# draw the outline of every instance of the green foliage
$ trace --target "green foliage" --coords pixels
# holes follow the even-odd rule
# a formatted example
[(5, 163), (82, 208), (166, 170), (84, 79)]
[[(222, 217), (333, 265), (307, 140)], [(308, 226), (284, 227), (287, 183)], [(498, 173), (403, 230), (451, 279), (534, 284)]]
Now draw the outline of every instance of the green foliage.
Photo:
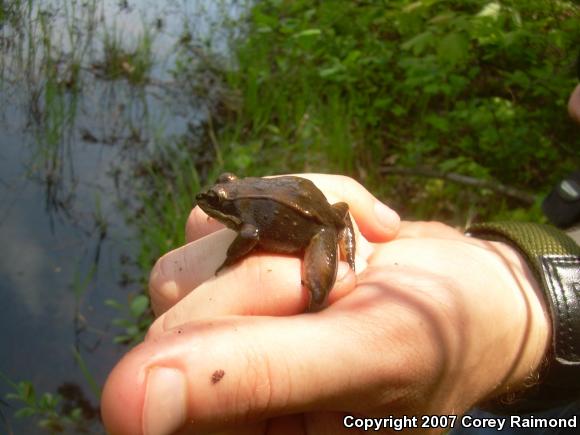
[[(454, 1), (432, 0), (360, 1), (264, 0), (251, 9), (249, 29), (237, 45), (237, 64), (225, 77), (229, 85), (241, 98), (241, 105), (231, 113), (219, 138), (226, 168), (248, 173), (304, 171), (337, 171), (355, 176), (372, 189), (397, 200), (392, 203), (408, 216), (424, 216), (424, 204), (442, 201), (448, 206), (435, 208), (429, 217), (453, 220), (475, 208), (478, 216), (488, 218), (516, 206), (515, 202), (473, 188), (467, 199), (462, 189), (443, 183), (434, 191), (427, 192), (423, 181), (400, 176), (384, 179), (384, 166), (425, 167), (495, 181), (542, 195), (562, 176), (580, 164), (577, 128), (567, 117), (566, 101), (575, 84), (573, 65), (580, 39), (579, 9), (572, 1)], [(413, 205), (409, 198), (421, 197), (421, 205)]]
[(123, 329), (123, 333), (116, 335), (113, 341), (116, 343), (135, 345), (143, 340), (148, 329), (152, 321), (152, 314), (150, 310), (148, 296), (144, 294), (139, 294), (131, 298), (127, 304), (123, 304), (114, 299), (109, 299), (105, 300), (105, 305), (109, 306), (117, 311), (121, 317), (113, 319), (112, 324), (117, 327)]
[(11, 386), (14, 392), (6, 395), (7, 400), (14, 401), (22, 405), (13, 415), (17, 418), (33, 418), (37, 420), (39, 427), (51, 433), (60, 433), (66, 428), (78, 428), (83, 426), (83, 417), (81, 408), (74, 408), (65, 413), (61, 408), (63, 398), (58, 394), (47, 393), (38, 394), (35, 389), (33, 384), (29, 381), (13, 382), (0, 373), (0, 377)]
[(100, 399), (101, 395), (101, 388), (98, 384), (95, 378), (91, 372), (85, 360), (82, 355), (77, 349), (73, 347), (72, 352), (75, 360), (81, 371), (86, 382), (94, 396)]
[(141, 269), (149, 271), (153, 265), (153, 261), (170, 250), (185, 243), (184, 232), (185, 222), (193, 206), (196, 193), (201, 189), (197, 169), (191, 156), (194, 151), (190, 148), (191, 144), (183, 143), (178, 148), (160, 147), (155, 153), (149, 163), (145, 163), (135, 170), (135, 176), (144, 183), (137, 186), (137, 198), (139, 209), (133, 223), (137, 225), (139, 233), (139, 239), (142, 247), (138, 261)]
[[(135, 198), (125, 204), (130, 212), (130, 222), (137, 229), (140, 247), (137, 262), (139, 270), (144, 271), (141, 281), (141, 287), (145, 292), (149, 272), (158, 258), (172, 249), (185, 243), (184, 233), (185, 223), (194, 203), (195, 194), (201, 189), (197, 170), (192, 157), (195, 146), (184, 138), (179, 147), (160, 146), (146, 162), (137, 167), (131, 175)], [(115, 337), (114, 342), (134, 345), (142, 341), (152, 321), (149, 297), (143, 293), (130, 296), (128, 301), (122, 303), (113, 299), (106, 300), (105, 304), (115, 309), (119, 315), (112, 323), (124, 331)]]

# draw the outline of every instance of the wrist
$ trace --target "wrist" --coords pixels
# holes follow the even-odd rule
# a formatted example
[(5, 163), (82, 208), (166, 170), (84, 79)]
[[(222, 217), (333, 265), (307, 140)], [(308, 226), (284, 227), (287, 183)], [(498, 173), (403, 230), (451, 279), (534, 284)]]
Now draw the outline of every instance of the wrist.
[(516, 395), (537, 382), (538, 376), (550, 347), (551, 327), (549, 311), (544, 298), (541, 287), (523, 256), (514, 247), (502, 242), (489, 242), (497, 254), (498, 267), (503, 267), (509, 276), (511, 281), (508, 286), (511, 300), (507, 305), (512, 307), (513, 329), (512, 342), (505, 342), (505, 347), (497, 352), (498, 358), (504, 362), (502, 380), (496, 387), (490, 397), (495, 397), (503, 395)]
[[(525, 260), (516, 249), (504, 243), (473, 239), (469, 242), (479, 248), (468, 253), (476, 267), (467, 275), (461, 277), (463, 281), (470, 280), (470, 288), (464, 309), (465, 316), (457, 329), (462, 340), (457, 357), (461, 359), (460, 370), (452, 375), (456, 379), (461, 379), (458, 395), (468, 407), (514, 392), (525, 390), (530, 381), (536, 378), (549, 348), (550, 334), (550, 318), (538, 284)], [(468, 271), (467, 267), (460, 272)]]

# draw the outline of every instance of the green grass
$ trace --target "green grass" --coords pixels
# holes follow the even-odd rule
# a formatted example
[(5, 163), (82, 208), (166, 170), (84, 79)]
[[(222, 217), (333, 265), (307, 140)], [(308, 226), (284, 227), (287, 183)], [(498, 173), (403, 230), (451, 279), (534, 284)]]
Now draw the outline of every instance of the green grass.
[(139, 37), (134, 48), (128, 48), (123, 45), (123, 40), (125, 39), (114, 24), (112, 28), (106, 31), (103, 38), (103, 57), (101, 61), (97, 62), (93, 65), (100, 73), (102, 77), (107, 80), (111, 80), (126, 79), (131, 85), (138, 86), (144, 85), (149, 82), (151, 69), (155, 61), (152, 49), (153, 37), (151, 33), (146, 31)]
[(138, 269), (144, 273), (139, 277), (143, 294), (132, 294), (126, 302), (107, 300), (106, 304), (114, 308), (119, 315), (113, 323), (123, 330), (114, 340), (119, 343), (136, 344), (142, 340), (152, 321), (152, 315), (146, 290), (149, 273), (154, 263), (161, 255), (185, 243), (185, 221), (194, 204), (195, 195), (201, 187), (197, 169), (191, 157), (195, 148), (184, 138), (179, 147), (171, 147), (166, 144), (160, 144), (150, 161), (135, 168), (134, 173), (133, 200), (125, 205), (129, 223), (136, 229), (139, 242), (139, 252), (135, 261)]

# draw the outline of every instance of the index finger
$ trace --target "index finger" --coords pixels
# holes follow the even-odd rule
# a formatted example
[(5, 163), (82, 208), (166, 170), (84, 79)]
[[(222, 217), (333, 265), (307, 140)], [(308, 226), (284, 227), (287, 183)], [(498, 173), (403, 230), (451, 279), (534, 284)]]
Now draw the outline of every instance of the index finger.
[[(324, 194), (330, 203), (343, 201), (348, 203), (350, 212), (354, 218), (363, 236), (372, 242), (385, 242), (394, 238), (399, 230), (400, 219), (397, 213), (380, 201), (363, 186), (352, 178), (340, 175), (318, 174), (296, 174), (296, 176), (311, 179)], [(196, 240), (220, 229), (225, 226), (214, 219), (210, 219), (197, 205), (189, 215), (186, 225), (186, 241), (190, 242)]]

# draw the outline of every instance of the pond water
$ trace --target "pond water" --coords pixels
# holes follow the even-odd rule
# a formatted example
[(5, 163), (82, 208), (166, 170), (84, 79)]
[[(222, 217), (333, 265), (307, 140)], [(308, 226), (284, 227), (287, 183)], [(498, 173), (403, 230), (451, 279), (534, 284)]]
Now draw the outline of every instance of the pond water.
[[(48, 433), (37, 425), (39, 418), (17, 418), (13, 415), (25, 404), (5, 396), (15, 391), (13, 382), (30, 381), (39, 397), (43, 392), (58, 393), (75, 406), (82, 405), (89, 422), (84, 428), (91, 433), (104, 432), (97, 416), (98, 399), (90, 380), (101, 386), (112, 366), (128, 348), (112, 343), (119, 331), (110, 321), (123, 315), (103, 302), (112, 298), (124, 305), (143, 289), (132, 279), (143, 275), (133, 265), (138, 246), (135, 230), (125, 222), (127, 210), (121, 206), (133, 186), (133, 169), (140, 159), (159, 144), (170, 144), (191, 126), (203, 122), (208, 101), (199, 96), (185, 95), (176, 71), (184, 43), (227, 58), (229, 40), (235, 36), (232, 24), (248, 7), (241, 1), (154, 1), (52, 0), (2, 3), (0, 10), (0, 245), (0, 433)], [(83, 373), (83, 364), (91, 375)]]

